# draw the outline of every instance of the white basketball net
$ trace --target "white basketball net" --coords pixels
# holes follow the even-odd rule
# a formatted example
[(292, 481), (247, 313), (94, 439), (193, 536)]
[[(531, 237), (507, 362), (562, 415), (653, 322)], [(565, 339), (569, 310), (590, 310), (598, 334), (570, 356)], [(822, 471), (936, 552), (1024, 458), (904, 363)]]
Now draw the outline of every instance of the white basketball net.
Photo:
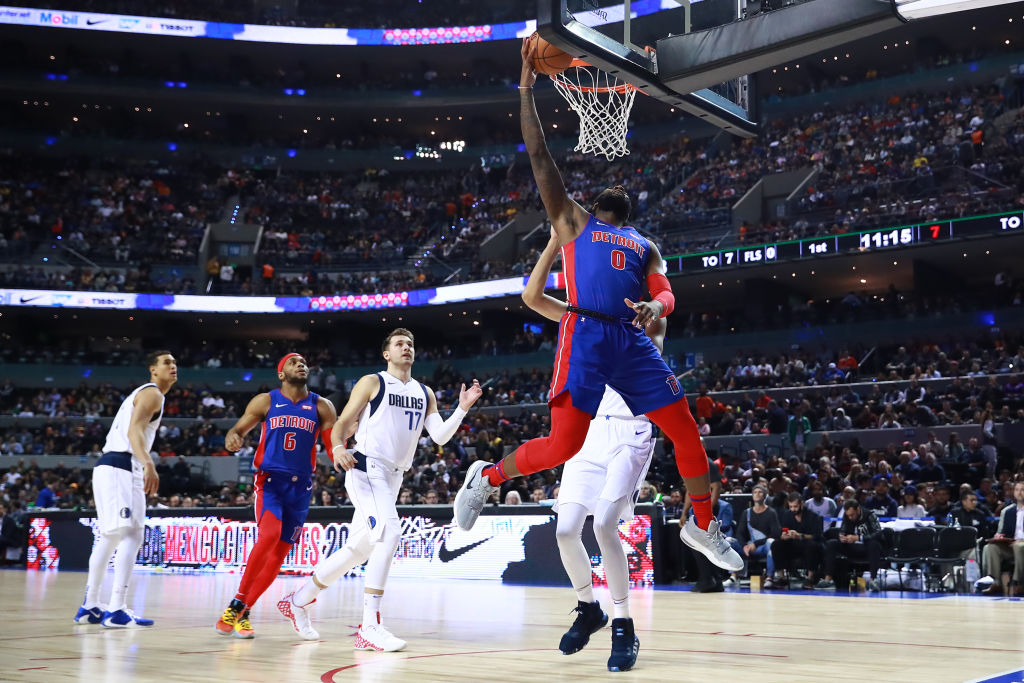
[(610, 161), (629, 154), (626, 142), (628, 119), (636, 93), (635, 87), (602, 70), (576, 66), (571, 66), (563, 72), (550, 76), (556, 88), (580, 118), (580, 131), (578, 143), (574, 150), (604, 156)]

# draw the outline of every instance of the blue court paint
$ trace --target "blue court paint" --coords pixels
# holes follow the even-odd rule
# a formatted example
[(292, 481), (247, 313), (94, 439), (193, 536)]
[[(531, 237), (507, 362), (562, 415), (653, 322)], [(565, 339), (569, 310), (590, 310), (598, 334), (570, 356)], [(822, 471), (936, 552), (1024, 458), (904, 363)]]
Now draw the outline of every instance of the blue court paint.
[(1018, 669), (971, 680), (965, 683), (1024, 683), (1024, 669)]

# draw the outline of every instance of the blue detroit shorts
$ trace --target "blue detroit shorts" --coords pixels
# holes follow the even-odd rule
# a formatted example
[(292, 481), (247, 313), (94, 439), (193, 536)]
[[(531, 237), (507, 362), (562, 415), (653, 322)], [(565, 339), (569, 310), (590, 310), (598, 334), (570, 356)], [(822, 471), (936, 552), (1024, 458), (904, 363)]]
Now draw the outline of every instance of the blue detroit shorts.
[(270, 511), (281, 521), (281, 540), (290, 543), (295, 543), (300, 536), (309, 511), (312, 487), (311, 478), (298, 476), (287, 473), (261, 470), (256, 476), (254, 481), (255, 497), (255, 515), (258, 524), (264, 512)]
[(680, 400), (685, 395), (682, 387), (654, 344), (645, 333), (628, 322), (615, 323), (603, 321), (567, 311), (561, 320), (551, 390), (551, 400), (568, 390), (573, 406), (591, 415), (595, 415), (607, 385), (619, 393), (634, 415), (642, 415)]

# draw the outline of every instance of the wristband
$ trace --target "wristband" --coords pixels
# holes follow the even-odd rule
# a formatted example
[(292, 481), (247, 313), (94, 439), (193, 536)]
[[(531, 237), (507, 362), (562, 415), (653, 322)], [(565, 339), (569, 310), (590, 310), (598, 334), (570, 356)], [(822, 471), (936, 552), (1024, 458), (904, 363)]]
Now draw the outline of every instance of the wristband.
[(335, 445), (331, 450), (331, 451), (333, 455), (334, 451), (340, 448), (345, 448), (345, 446), (341, 444), (337, 445)]

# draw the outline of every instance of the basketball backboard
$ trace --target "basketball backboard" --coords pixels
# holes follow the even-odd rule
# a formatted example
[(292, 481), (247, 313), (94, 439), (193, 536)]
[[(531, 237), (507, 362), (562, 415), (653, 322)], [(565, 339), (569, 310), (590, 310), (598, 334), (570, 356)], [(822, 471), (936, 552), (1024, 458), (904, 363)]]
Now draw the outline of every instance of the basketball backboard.
[(655, 40), (688, 32), (689, 2), (662, 2), (658, 0), (635, 0), (616, 5), (606, 0), (539, 0), (537, 30), (544, 38), (576, 57), (637, 87), (642, 93), (654, 97), (739, 136), (750, 137), (757, 134), (756, 114), (751, 107), (755, 101), (752, 79), (742, 77), (684, 92), (668, 86), (659, 76), (658, 54), (645, 50), (645, 46), (655, 46)]
[(617, 5), (618, 0), (538, 0), (537, 30), (546, 40), (593, 66), (609, 72), (651, 95), (736, 135), (750, 137), (757, 134), (755, 73), (838, 45), (901, 26), (908, 21), (953, 12), (1011, 3), (1015, 0), (627, 0)]

